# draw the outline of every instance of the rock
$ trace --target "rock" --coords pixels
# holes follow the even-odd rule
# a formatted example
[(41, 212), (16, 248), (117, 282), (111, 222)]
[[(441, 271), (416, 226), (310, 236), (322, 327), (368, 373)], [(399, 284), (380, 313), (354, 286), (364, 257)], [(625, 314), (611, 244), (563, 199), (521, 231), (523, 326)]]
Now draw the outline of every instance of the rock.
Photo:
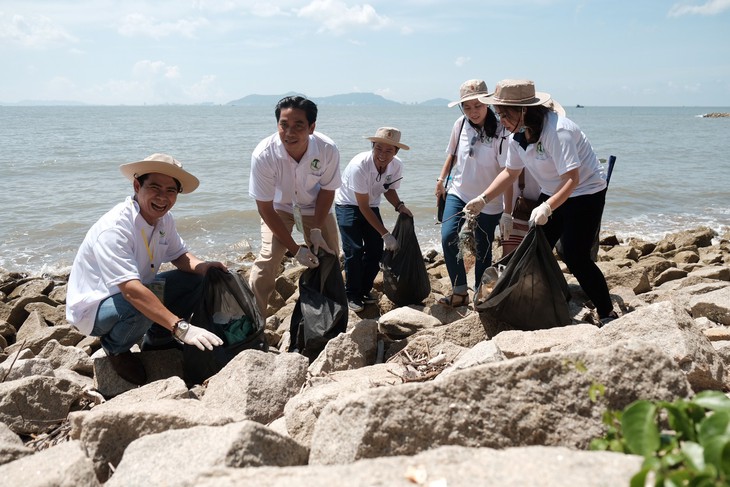
[(18, 459), (36, 453), (31, 448), (25, 447), (20, 437), (15, 433), (4, 423), (0, 423), (0, 466), (14, 461)]
[(409, 336), (417, 331), (442, 325), (440, 320), (422, 311), (417, 310), (412, 307), (409, 306), (397, 308), (382, 315), (378, 321), (380, 332), (395, 338)]
[(0, 465), (0, 477), (4, 485), (9, 485), (28, 487), (43, 487), (47, 486), (70, 487), (76, 487), (80, 486), (93, 487), (100, 485), (95, 475), (91, 460), (87, 458), (79, 442), (71, 441), (58, 444), (33, 455), (29, 455), (4, 465)]
[(309, 372), (311, 376), (323, 375), (334, 371), (361, 368), (375, 363), (377, 352), (377, 342), (378, 322), (373, 320), (360, 320), (352, 329), (333, 338), (327, 343), (324, 349), (309, 367)]

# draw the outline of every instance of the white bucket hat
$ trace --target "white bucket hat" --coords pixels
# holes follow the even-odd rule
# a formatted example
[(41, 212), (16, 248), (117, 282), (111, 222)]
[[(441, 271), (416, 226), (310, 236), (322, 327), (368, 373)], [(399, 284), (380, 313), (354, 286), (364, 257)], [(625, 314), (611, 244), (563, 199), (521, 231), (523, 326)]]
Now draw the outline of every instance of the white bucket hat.
[(198, 186), (200, 181), (196, 177), (184, 170), (182, 164), (171, 156), (161, 153), (155, 153), (145, 158), (144, 160), (120, 165), (120, 170), (125, 177), (131, 181), (142, 175), (152, 173), (160, 173), (171, 177), (179, 181), (181, 188), (181, 193), (192, 193)]

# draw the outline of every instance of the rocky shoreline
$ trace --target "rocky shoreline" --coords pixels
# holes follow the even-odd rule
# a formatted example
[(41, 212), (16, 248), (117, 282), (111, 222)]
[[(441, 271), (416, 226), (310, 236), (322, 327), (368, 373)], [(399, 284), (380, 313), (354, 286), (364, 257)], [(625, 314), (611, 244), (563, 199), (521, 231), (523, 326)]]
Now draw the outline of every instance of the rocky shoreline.
[[(620, 318), (599, 329), (594, 323), (594, 314), (576, 281), (566, 273), (572, 296), (570, 326), (528, 332), (504, 329), (470, 307), (450, 309), (436, 303), (450, 287), (442, 256), (434, 253), (425, 256), (432, 292), (421, 306), (395, 307), (385, 296), (359, 314), (350, 312), (348, 331), (332, 340), (312, 364), (300, 354), (286, 353), (290, 317), (298, 294), (296, 282), (303, 268), (289, 265), (278, 279), (265, 330), (271, 352), (244, 351), (203, 385), (185, 384), (180, 350), (141, 352), (150, 382), (137, 388), (115, 375), (95, 338), (82, 336), (65, 321), (65, 276), (31, 277), (0, 271), (0, 478), (9, 485), (242, 485), (282, 486), (303, 482), (320, 486), (417, 486), (497, 485), (504, 486), (625, 485), (640, 468), (642, 457), (588, 450), (590, 440), (606, 432), (601, 418), (606, 409), (621, 410), (636, 399), (667, 400), (687, 398), (702, 390), (727, 390), (730, 383), (730, 232), (722, 235), (703, 227), (666, 236), (660, 242), (603, 238), (598, 258)], [(596, 398), (590, 392), (598, 383), (605, 391)]]

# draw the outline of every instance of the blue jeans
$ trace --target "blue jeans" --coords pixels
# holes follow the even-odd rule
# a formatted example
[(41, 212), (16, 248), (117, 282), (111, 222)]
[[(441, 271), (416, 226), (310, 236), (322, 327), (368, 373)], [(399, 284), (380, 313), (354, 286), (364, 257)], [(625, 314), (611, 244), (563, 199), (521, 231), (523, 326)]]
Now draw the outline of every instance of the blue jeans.
[[(170, 331), (152, 322), (123, 297), (120, 292), (105, 299), (100, 303), (91, 335), (101, 337), (101, 345), (108, 354), (116, 354), (128, 351), (134, 344), (139, 342), (148, 331), (158, 336), (166, 334), (170, 336)], [(189, 319), (202, 296), (202, 276), (177, 270), (173, 270), (158, 274), (157, 278), (165, 278), (164, 304), (172, 312), (182, 318)]]
[[(453, 289), (453, 293), (460, 294), (466, 294), (468, 289), (465, 265), (458, 248), (459, 232), (466, 219), (462, 211), (466, 203), (453, 194), (447, 194), (441, 230), (443, 254)], [(492, 264), (492, 243), (494, 239), (495, 230), (500, 221), (501, 213), (493, 215), (481, 213), (477, 216), (477, 228), (475, 232), (476, 253), (475, 258), (475, 278), (476, 286), (480, 283), (483, 273)]]
[[(383, 255), (383, 241), (380, 235), (365, 218), (358, 207), (354, 205), (336, 205), (335, 209), (342, 242), (344, 256), (345, 288), (348, 299), (361, 298), (370, 292), (375, 278), (379, 270), (379, 264)], [(371, 207), (378, 219), (382, 222), (378, 207)]]

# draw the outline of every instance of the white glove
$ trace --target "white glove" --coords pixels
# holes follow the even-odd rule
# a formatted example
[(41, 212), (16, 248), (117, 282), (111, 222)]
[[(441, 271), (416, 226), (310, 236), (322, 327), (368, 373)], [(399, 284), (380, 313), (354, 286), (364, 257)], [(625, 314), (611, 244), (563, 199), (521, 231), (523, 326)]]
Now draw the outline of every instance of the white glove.
[(547, 223), (548, 219), (552, 214), (552, 209), (546, 201), (542, 203), (531, 212), (530, 221), (534, 221), (535, 225), (543, 225)]
[(205, 349), (212, 350), (214, 346), (219, 346), (223, 344), (223, 340), (213, 333), (200, 327), (190, 324), (188, 330), (182, 339), (183, 343), (196, 346), (199, 349), (204, 351)]
[(471, 200), (466, 204), (465, 209), (467, 212), (475, 216), (479, 214), (487, 204), (487, 199), (481, 195)]
[(310, 240), (313, 247), (313, 253), (316, 255), (321, 247), (325, 251), (333, 255), (336, 253), (331, 249), (330, 249), (322, 235), (321, 229), (317, 228), (312, 228), (310, 232)]
[(397, 239), (391, 234), (387, 233), (382, 236), (383, 240), (385, 249), (389, 251), (397, 251), (399, 246)]
[(504, 240), (509, 239), (513, 229), (513, 217), (509, 214), (505, 212), (501, 215), (499, 226), (500, 224), (500, 232)]
[(309, 268), (313, 268), (318, 266), (319, 264), (318, 258), (306, 247), (300, 247), (295, 257), (298, 262), (303, 265)]

